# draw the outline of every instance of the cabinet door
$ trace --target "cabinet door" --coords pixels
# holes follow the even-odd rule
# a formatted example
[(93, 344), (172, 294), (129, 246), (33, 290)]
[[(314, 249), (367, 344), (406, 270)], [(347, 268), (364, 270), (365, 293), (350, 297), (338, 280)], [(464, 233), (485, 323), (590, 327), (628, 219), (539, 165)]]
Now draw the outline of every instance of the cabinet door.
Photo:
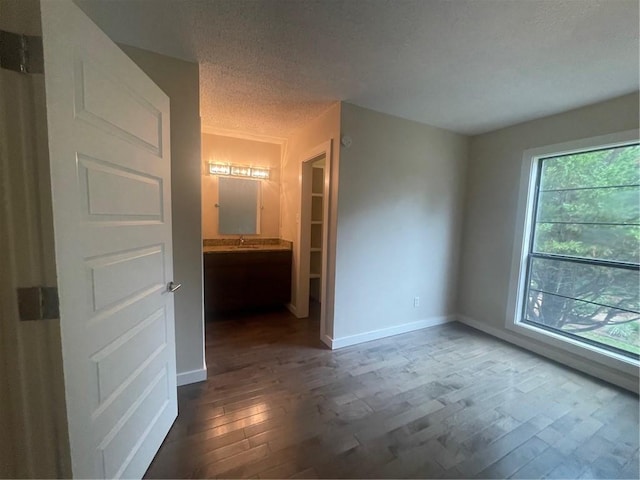
[(291, 251), (273, 251), (269, 252), (218, 252), (205, 255), (205, 305), (207, 313), (218, 312), (225, 312), (237, 310), (283, 305), (290, 301), (291, 289)]

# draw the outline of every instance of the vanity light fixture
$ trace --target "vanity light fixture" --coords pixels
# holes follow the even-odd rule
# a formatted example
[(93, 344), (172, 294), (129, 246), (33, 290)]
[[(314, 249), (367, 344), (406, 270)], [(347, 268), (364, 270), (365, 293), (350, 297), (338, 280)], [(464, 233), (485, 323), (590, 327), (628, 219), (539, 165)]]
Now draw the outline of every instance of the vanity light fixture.
[(251, 177), (261, 179), (269, 179), (269, 171), (268, 169), (258, 168), (251, 168)]
[(264, 180), (268, 180), (270, 176), (270, 172), (268, 168), (248, 167), (247, 166), (223, 164), (209, 163), (209, 174), (214, 175), (226, 175), (244, 177), (249, 177)]
[(232, 164), (231, 169), (231, 175), (234, 176), (238, 176), (247, 177), (251, 176), (251, 169), (250, 167), (238, 166), (233, 166)]
[(213, 175), (229, 175), (230, 173), (230, 165), (209, 163), (209, 173)]

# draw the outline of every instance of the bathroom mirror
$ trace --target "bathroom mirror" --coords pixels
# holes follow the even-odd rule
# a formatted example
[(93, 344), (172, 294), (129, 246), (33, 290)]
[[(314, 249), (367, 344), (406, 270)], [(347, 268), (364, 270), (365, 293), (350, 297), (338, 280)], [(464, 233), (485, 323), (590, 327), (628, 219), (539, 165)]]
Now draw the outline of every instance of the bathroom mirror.
[(261, 181), (239, 178), (219, 177), (218, 182), (218, 234), (260, 234), (260, 193)]

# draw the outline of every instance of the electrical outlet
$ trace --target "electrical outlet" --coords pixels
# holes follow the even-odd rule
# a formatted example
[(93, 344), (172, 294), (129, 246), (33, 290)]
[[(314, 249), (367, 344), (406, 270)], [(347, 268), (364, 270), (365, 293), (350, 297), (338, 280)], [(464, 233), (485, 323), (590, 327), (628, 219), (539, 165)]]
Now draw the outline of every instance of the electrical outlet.
[(420, 306), (420, 298), (421, 297), (417, 296), (415, 297), (414, 298), (414, 308), (416, 308)]

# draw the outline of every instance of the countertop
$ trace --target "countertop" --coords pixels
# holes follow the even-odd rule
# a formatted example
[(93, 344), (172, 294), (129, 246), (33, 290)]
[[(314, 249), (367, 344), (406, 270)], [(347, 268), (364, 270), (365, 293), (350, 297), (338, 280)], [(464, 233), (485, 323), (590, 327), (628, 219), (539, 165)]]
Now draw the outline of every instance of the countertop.
[(241, 246), (235, 245), (207, 246), (203, 247), (203, 254), (225, 252), (241, 253), (252, 252), (282, 251), (291, 250), (291, 245), (278, 244), (276, 245), (249, 245)]
[(218, 253), (234, 253), (257, 252), (282, 251), (292, 250), (292, 242), (276, 238), (261, 238), (249, 238), (245, 239), (243, 245), (239, 245), (239, 239), (228, 238), (212, 239), (205, 239), (203, 242), (203, 254)]

